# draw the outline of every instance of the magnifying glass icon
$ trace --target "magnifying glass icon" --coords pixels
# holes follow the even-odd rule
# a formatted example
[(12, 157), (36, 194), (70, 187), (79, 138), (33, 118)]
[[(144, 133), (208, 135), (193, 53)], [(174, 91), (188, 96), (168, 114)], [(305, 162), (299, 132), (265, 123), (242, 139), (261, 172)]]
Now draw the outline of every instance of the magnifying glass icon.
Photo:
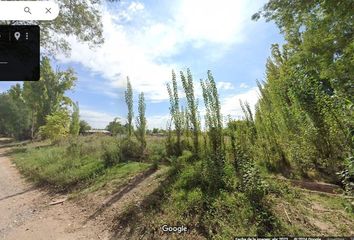
[(30, 8), (29, 7), (25, 7), (24, 10), (24, 12), (31, 14)]

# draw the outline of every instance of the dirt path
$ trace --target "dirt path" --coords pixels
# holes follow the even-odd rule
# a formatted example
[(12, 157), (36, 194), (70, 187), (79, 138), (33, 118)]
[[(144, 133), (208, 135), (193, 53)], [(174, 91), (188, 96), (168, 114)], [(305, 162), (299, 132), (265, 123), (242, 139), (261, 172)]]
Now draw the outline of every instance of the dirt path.
[(14, 239), (39, 240), (58, 240), (63, 239), (67, 240), (90, 239), (105, 239), (102, 232), (92, 224), (83, 225), (84, 220), (84, 216), (79, 208), (69, 201), (65, 201), (64, 203), (55, 205), (49, 205), (49, 203), (64, 196), (52, 196), (45, 192), (39, 190), (24, 180), (19, 173), (6, 154), (6, 148), (0, 148), (0, 234), (0, 239), (5, 239), (10, 240)]
[(128, 184), (119, 189), (114, 194), (104, 197), (97, 192), (76, 200), (75, 202), (68, 200), (56, 205), (49, 204), (66, 197), (61, 195), (54, 196), (45, 191), (40, 190), (25, 180), (18, 171), (6, 153), (9, 149), (0, 147), (0, 235), (0, 239), (15, 240), (19, 239), (34, 240), (52, 240), (109, 239), (117, 239), (117, 231), (113, 236), (111, 231), (118, 217), (128, 206), (137, 205), (156, 189), (164, 179), (167, 168), (163, 168), (157, 171), (152, 169), (138, 175), (131, 179)]

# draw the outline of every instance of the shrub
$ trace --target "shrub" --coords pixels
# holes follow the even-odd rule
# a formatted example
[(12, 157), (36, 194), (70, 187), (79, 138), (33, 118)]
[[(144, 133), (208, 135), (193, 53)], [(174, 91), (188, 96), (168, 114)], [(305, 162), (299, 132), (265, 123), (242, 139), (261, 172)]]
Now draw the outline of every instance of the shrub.
[[(181, 172), (179, 177), (176, 183), (176, 187), (179, 188), (188, 190), (197, 187), (204, 187), (203, 181), (201, 162), (197, 162), (193, 165), (186, 165)], [(182, 160), (179, 160), (181, 165), (183, 165), (181, 161)]]
[(181, 189), (177, 190), (172, 193), (173, 195), (174, 202), (176, 206), (176, 211), (177, 211), (182, 214), (190, 213), (194, 212), (195, 213), (200, 212), (198, 211), (202, 209), (204, 201), (203, 194), (201, 189), (197, 187), (189, 190), (190, 191)]
[[(165, 144), (166, 151), (168, 156), (180, 156), (181, 153), (179, 149), (180, 149), (180, 145), (179, 144), (172, 136), (168, 136), (168, 137)], [(170, 134), (172, 134), (171, 132)]]
[(194, 158), (194, 154), (192, 152), (188, 151), (183, 151), (182, 155), (179, 157), (178, 158), (174, 156), (169, 159), (169, 160), (171, 163), (173, 171), (177, 173), (182, 171), (182, 170), (186, 165), (186, 163), (192, 161), (190, 160)]
[(120, 155), (119, 148), (116, 146), (108, 146), (110, 145), (106, 146), (105, 147), (104, 151), (102, 155), (103, 161), (106, 167), (110, 167), (120, 162)]
[(138, 143), (137, 142), (130, 139), (125, 139), (121, 142), (120, 147), (120, 159), (123, 161), (133, 160), (137, 160), (140, 159), (141, 155), (141, 149)]
[(83, 151), (82, 150), (82, 143), (79, 142), (77, 138), (70, 138), (68, 142), (69, 142), (69, 144), (66, 148), (66, 152), (68, 156), (76, 157), (80, 157), (81, 156)]
[(149, 159), (151, 161), (154, 163), (162, 162), (166, 160), (167, 159), (167, 155), (165, 146), (159, 143), (155, 143), (157, 144), (152, 144), (152, 145), (148, 147)]
[(110, 167), (120, 162), (120, 149), (118, 144), (110, 143), (104, 143), (103, 142), (102, 147), (104, 150), (102, 156), (104, 163), (106, 167)]
[(262, 179), (260, 175), (259, 171), (255, 165), (251, 163), (249, 163), (244, 166), (243, 165), (242, 176), (242, 187), (249, 199), (254, 205), (259, 205), (264, 197), (266, 193), (267, 187), (265, 183)]

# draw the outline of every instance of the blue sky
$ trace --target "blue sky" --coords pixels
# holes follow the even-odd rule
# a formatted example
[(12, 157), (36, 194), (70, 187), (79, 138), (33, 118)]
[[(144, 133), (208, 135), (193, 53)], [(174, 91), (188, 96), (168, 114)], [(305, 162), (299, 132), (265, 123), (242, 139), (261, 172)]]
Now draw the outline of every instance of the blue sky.
[[(101, 46), (91, 49), (85, 44), (80, 42), (73, 36), (68, 39), (72, 47), (71, 57), (58, 56), (56, 64), (62, 69), (69, 67), (75, 68), (78, 78), (77, 86), (68, 95), (80, 103), (81, 118), (87, 120), (93, 127), (103, 128), (115, 117), (121, 117), (123, 122), (126, 114), (126, 107), (124, 103), (124, 90), (127, 76), (129, 76), (134, 89), (135, 99), (140, 91), (145, 93), (147, 105), (147, 117), (149, 128), (160, 127), (165, 128), (168, 117), (169, 105), (166, 84), (171, 78), (171, 69), (178, 71), (190, 68), (196, 83), (196, 95), (201, 101), (201, 90), (199, 86), (199, 80), (206, 77), (207, 70), (211, 70), (218, 84), (222, 105), (222, 111), (225, 116), (229, 114), (236, 117), (242, 115), (239, 100), (248, 101), (252, 106), (257, 102), (258, 96), (256, 86), (256, 80), (263, 80), (266, 60), (270, 53), (270, 46), (274, 43), (282, 43), (283, 39), (275, 25), (261, 21), (255, 22), (251, 20), (252, 14), (261, 8), (265, 1), (261, 0), (163, 0), (123, 1), (118, 4), (109, 4), (102, 7), (105, 43)], [(9, 88), (12, 83), (1, 82), (0, 87), (0, 92)], [(201, 113), (203, 113), (202, 104), (200, 100)]]

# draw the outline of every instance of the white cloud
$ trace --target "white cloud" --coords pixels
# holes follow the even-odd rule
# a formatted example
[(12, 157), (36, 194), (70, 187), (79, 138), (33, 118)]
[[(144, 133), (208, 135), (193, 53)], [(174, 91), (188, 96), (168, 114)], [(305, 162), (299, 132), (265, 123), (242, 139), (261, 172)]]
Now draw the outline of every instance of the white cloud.
[[(69, 59), (62, 56), (58, 59), (63, 62), (76, 62), (80, 63), (93, 72), (100, 75), (104, 78), (102, 85), (110, 91), (102, 91), (111, 97), (115, 89), (125, 88), (126, 76), (130, 77), (134, 90), (139, 92), (144, 91), (148, 101), (163, 101), (168, 99), (165, 83), (170, 80), (172, 68), (177, 70), (181, 67), (163, 60), (176, 54), (183, 47), (188, 46), (201, 47), (207, 43), (218, 44), (218, 47), (213, 48), (216, 53), (211, 55), (222, 55), (223, 51), (233, 44), (241, 41), (245, 38), (243, 31), (246, 26), (246, 22), (257, 8), (246, 0), (222, 0), (217, 2), (213, 0), (197, 0), (191, 1), (184, 0), (180, 1), (171, 1), (171, 13), (163, 22), (155, 19), (153, 15), (150, 16), (142, 3), (135, 1), (127, 5), (122, 4), (120, 9), (116, 10), (102, 8), (105, 43), (99, 48), (91, 49), (85, 44), (79, 42), (74, 38), (68, 39), (72, 46), (72, 53)], [(232, 86), (228, 83), (221, 83), (222, 87), (230, 89)], [(95, 86), (101, 84), (95, 82)]]
[(234, 87), (232, 83), (228, 82), (217, 82), (216, 84), (219, 91), (222, 90), (230, 90), (234, 89)]
[(238, 41), (242, 41), (244, 37), (242, 31), (245, 24), (244, 21), (249, 19), (250, 14), (250, 5), (246, 3), (250, 1), (221, 0), (217, 1), (213, 0), (182, 0), (179, 7), (177, 9), (175, 17), (176, 26), (183, 29), (184, 38), (196, 41), (196, 45), (202, 45), (203, 42), (209, 42), (227, 44), (233, 43)]
[(248, 102), (250, 105), (254, 113), (254, 108), (259, 98), (258, 88), (255, 87), (244, 93), (237, 94), (232, 96), (226, 97), (221, 100), (222, 104), (221, 103), (221, 108), (223, 116), (227, 116), (230, 115), (234, 117), (238, 117), (243, 116), (243, 114), (242, 109), (240, 103), (240, 99), (243, 103)]
[[(93, 110), (89, 108), (81, 107), (80, 112), (80, 118), (83, 120), (87, 121), (90, 125), (91, 127), (99, 129), (103, 129), (107, 126), (109, 122), (113, 121), (117, 116), (114, 115), (106, 112), (102, 112)], [(148, 129), (158, 128), (162, 129), (166, 129), (167, 128), (167, 124), (170, 120), (170, 115), (168, 114), (164, 114), (166, 115), (159, 115), (147, 116), (147, 125)], [(121, 123), (124, 124), (126, 123), (126, 119), (123, 117), (119, 117)], [(134, 118), (133, 124), (135, 124), (135, 120)]]
[(167, 125), (170, 120), (170, 118), (169, 114), (165, 114), (167, 115), (160, 115), (148, 116), (147, 119), (147, 123), (148, 129), (158, 128), (163, 129), (167, 129)]
[(240, 88), (244, 88), (245, 89), (250, 87), (245, 83), (241, 83), (240, 86)]
[(138, 2), (133, 2), (129, 5), (128, 10), (129, 12), (133, 12), (134, 13), (140, 11), (144, 9), (144, 5), (142, 3)]
[(108, 113), (95, 111), (90, 109), (80, 109), (80, 118), (86, 121), (90, 124), (90, 126), (94, 128), (103, 129), (107, 126), (109, 122), (113, 121), (113, 119), (117, 116), (114, 116)]

